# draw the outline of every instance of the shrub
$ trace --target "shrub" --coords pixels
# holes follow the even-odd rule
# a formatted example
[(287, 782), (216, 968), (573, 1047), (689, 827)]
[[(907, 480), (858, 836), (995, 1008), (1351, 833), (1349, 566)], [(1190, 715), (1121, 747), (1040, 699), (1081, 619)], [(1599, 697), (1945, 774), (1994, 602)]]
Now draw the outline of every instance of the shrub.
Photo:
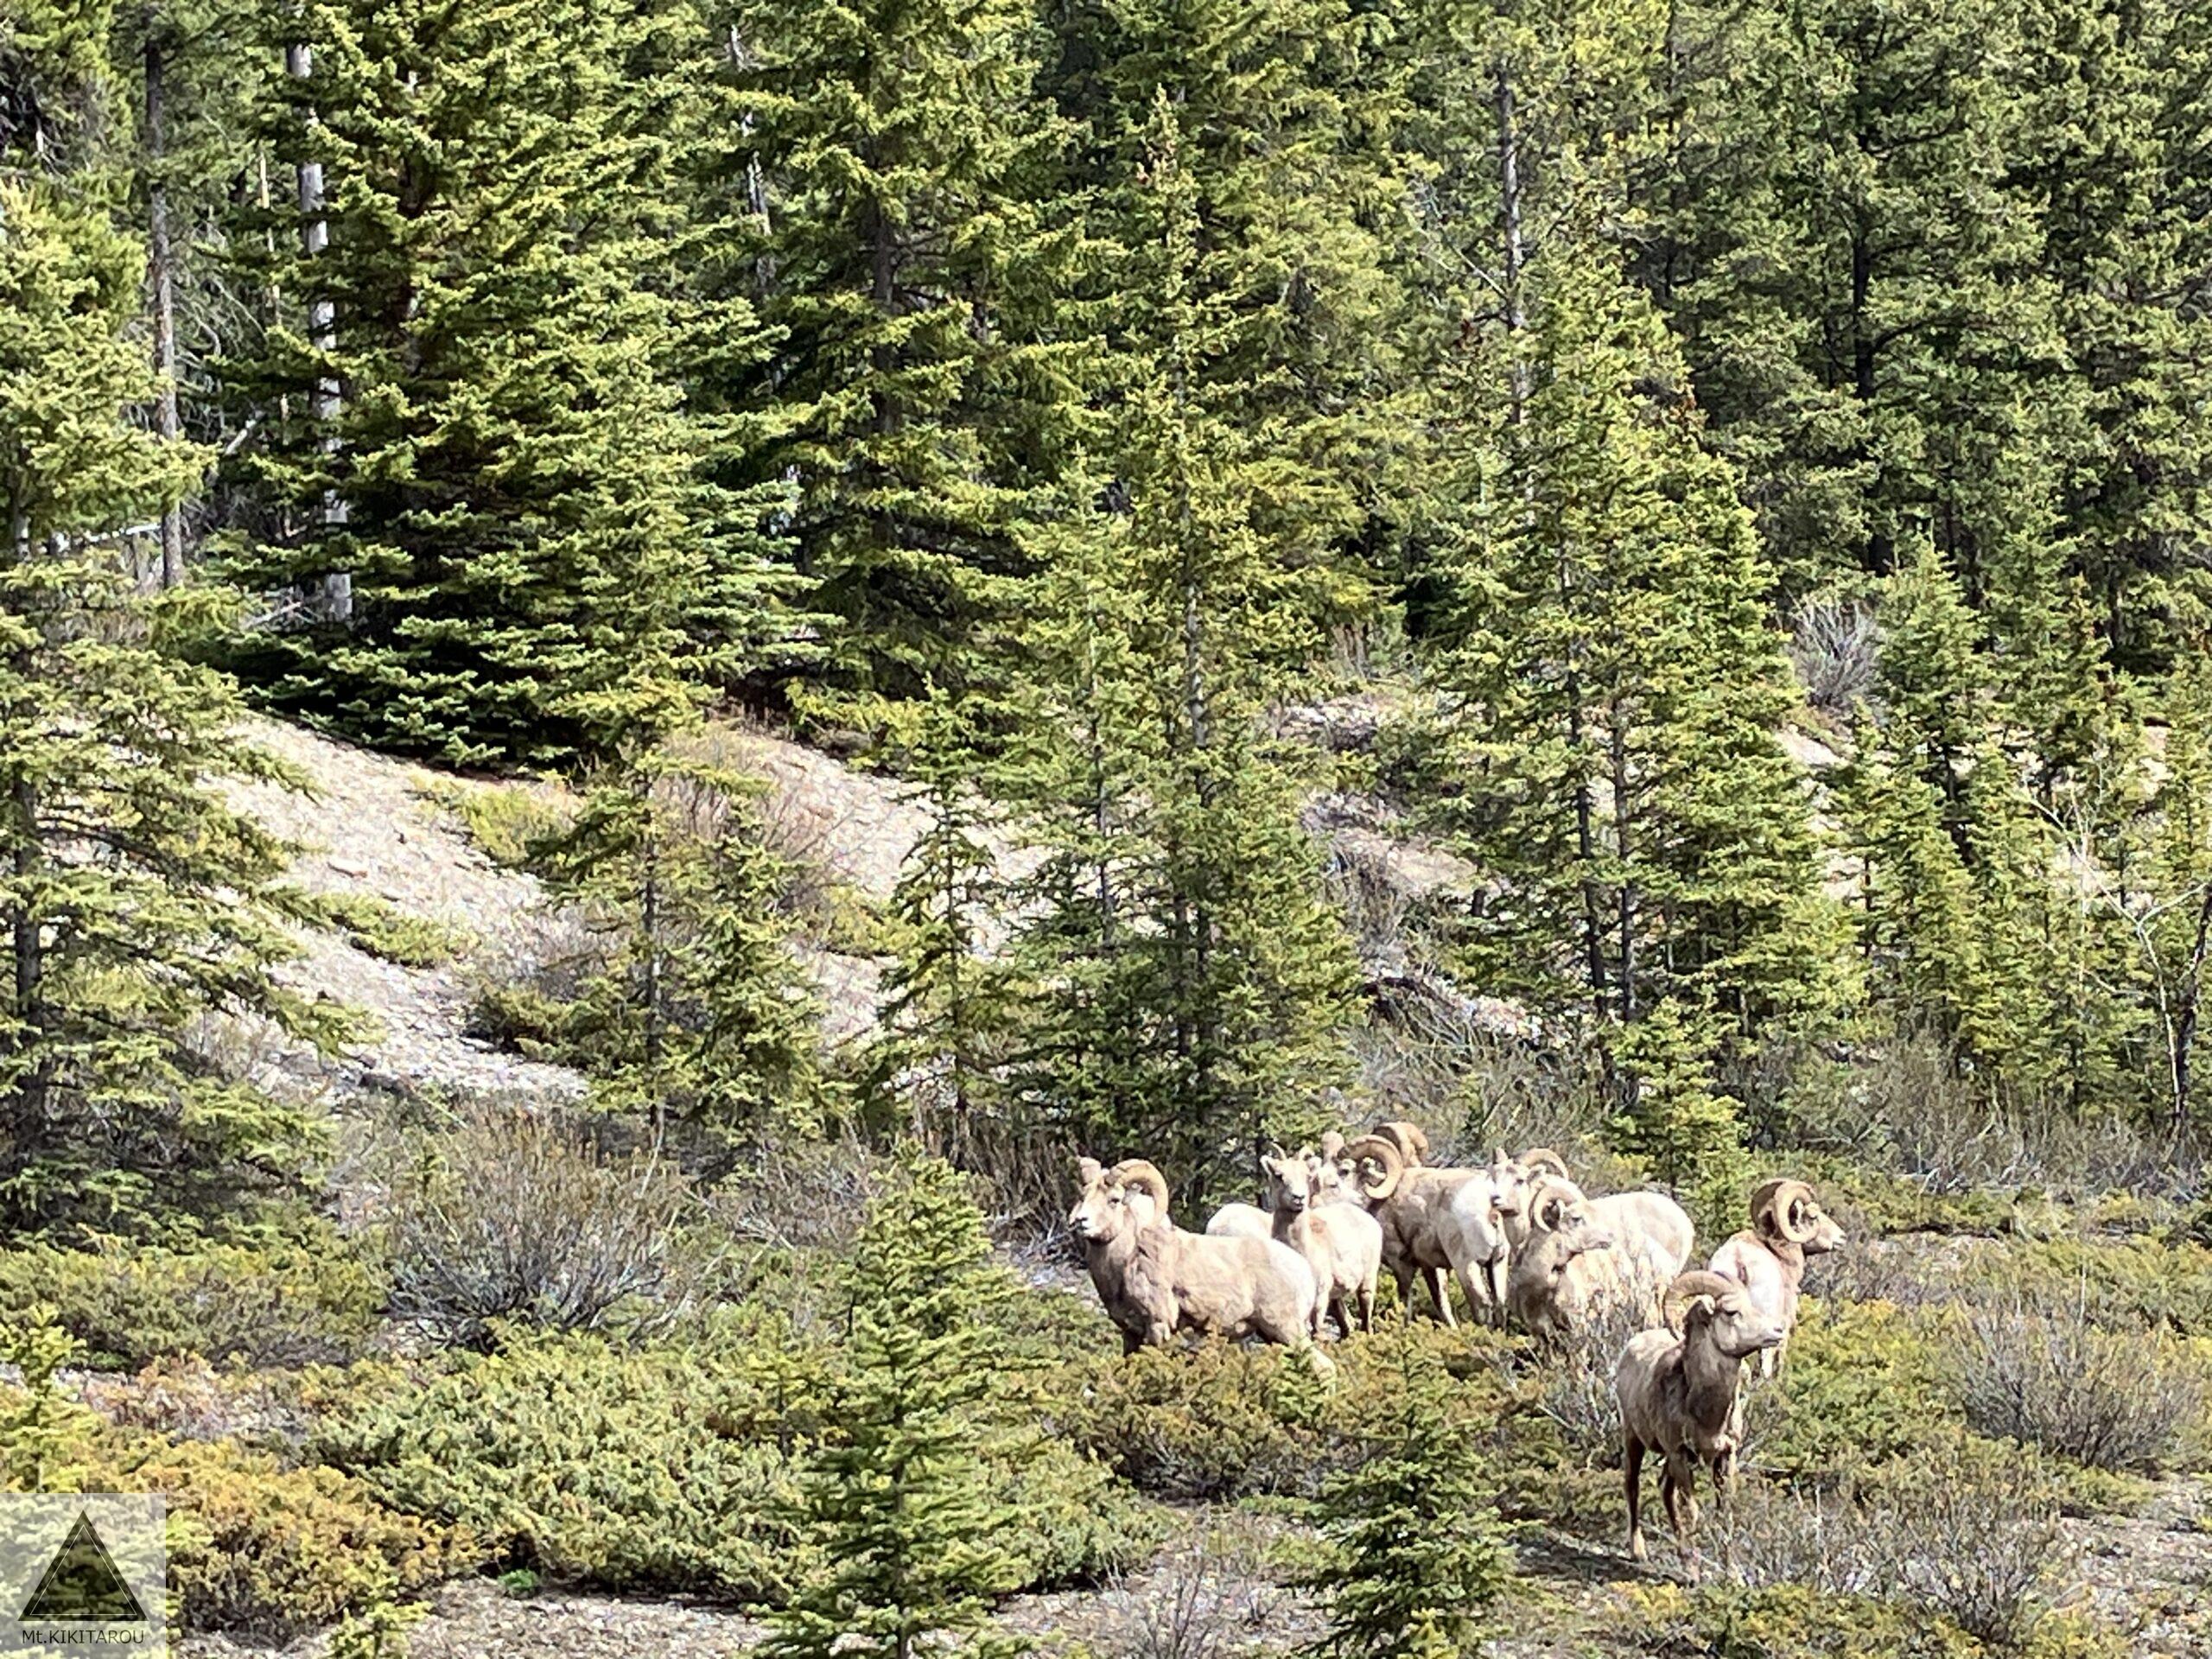
[(1881, 1599), (1933, 1613), (1980, 1640), (2015, 1646), (2025, 1641), (2046, 1611), (2042, 1591), (2070, 1561), (2058, 1522), (2057, 1487), (2009, 1449), (1955, 1438), (1916, 1459), (1900, 1461), (1834, 1494), (1746, 1483), (1731, 1506), (1711, 1506), (1701, 1541), (1728, 1581), (1753, 1592), (1796, 1586), (1834, 1599)]
[(161, 1492), (170, 1503), (169, 1580), (181, 1620), (189, 1628), (229, 1630), (281, 1639), (435, 1582), (467, 1565), (470, 1552), (442, 1528), (383, 1508), (363, 1484), (328, 1468), (285, 1468), (275, 1458), (224, 1442), (158, 1446), (128, 1452), (90, 1478), (118, 1483), (105, 1490)]
[(1621, 1355), (1630, 1338), (1644, 1328), (1648, 1321), (1644, 1308), (1616, 1306), (1606, 1309), (1601, 1318), (1588, 1321), (1545, 1357), (1537, 1375), (1537, 1408), (1556, 1427), (1566, 1446), (1586, 1462), (1618, 1463), (1622, 1430), (1614, 1385)]
[(474, 844), (496, 865), (520, 869), (528, 864), (534, 845), (560, 833), (573, 818), (573, 805), (547, 787), (518, 784), (492, 785), (441, 779), (423, 791), (426, 798), (455, 814)]
[(643, 1153), (615, 1157), (601, 1152), (578, 1122), (556, 1114), (486, 1111), (420, 1143), (416, 1162), (393, 1178), (387, 1224), (393, 1313), (449, 1344), (480, 1348), (493, 1341), (495, 1322), (512, 1318), (556, 1330), (596, 1329), (622, 1313), (638, 1313), (667, 1283), (677, 1217), (690, 1198), (690, 1186), (670, 1161)]
[(1046, 1423), (1150, 1495), (1179, 1501), (1265, 1495), (1310, 1499), (1331, 1474), (1354, 1465), (1367, 1454), (1358, 1426), (1389, 1420), (1399, 1405), (1393, 1381), (1411, 1363), (1447, 1376), (1452, 1414), (1486, 1436), (1496, 1437), (1525, 1404), (1522, 1390), (1500, 1363), (1508, 1340), (1488, 1332), (1388, 1321), (1373, 1335), (1337, 1343), (1329, 1349), (1338, 1370), (1332, 1383), (1321, 1385), (1307, 1361), (1284, 1350), (1208, 1342), (1189, 1352), (1148, 1349), (1065, 1368), (1054, 1382)]
[(460, 1527), (479, 1540), (489, 1561), (616, 1589), (686, 1587), (747, 1599), (772, 1599), (785, 1591), (794, 1540), (779, 1516), (790, 1495), (793, 1452), (810, 1425), (792, 1400), (813, 1395), (802, 1381), (750, 1371), (727, 1353), (627, 1352), (601, 1338), (576, 1335), (516, 1344), (418, 1381), (394, 1376), (360, 1398), (336, 1403), (309, 1446), (312, 1454), (353, 1472), (397, 1510)]
[(57, 1395), (52, 1374), (69, 1356), (69, 1341), (49, 1319), (35, 1319), (0, 1328), (0, 1352), (23, 1370), (24, 1389), (0, 1388), (0, 1458), (9, 1485), (19, 1491), (159, 1492), (168, 1501), (168, 1579), (179, 1620), (188, 1629), (227, 1629), (283, 1637), (448, 1575), (465, 1556), (447, 1530), (382, 1508), (365, 1486), (331, 1469), (288, 1467), (274, 1457), (227, 1440), (177, 1444), (132, 1429), (111, 1426)]
[(2082, 1304), (2041, 1310), (2019, 1299), (1982, 1304), (1971, 1310), (1957, 1355), (1961, 1394), (1967, 1422), (1983, 1434), (2036, 1445), (2088, 1466), (2107, 1471), (2153, 1472), (2180, 1461), (2203, 1421), (2207, 1395), (2204, 1377), (2170, 1337), (2151, 1330), (2107, 1331), (2091, 1323)]
[(1796, 618), (1789, 649), (1789, 658), (1812, 705), (1824, 712), (1847, 717), (1874, 687), (1881, 635), (1871, 607), (1861, 600), (1817, 594), (1804, 601)]
[[(362, 1378), (365, 1386), (327, 1402), (309, 1454), (352, 1472), (391, 1507), (466, 1531), (487, 1564), (615, 1590), (683, 1589), (757, 1604), (781, 1599), (805, 1561), (789, 1510), (839, 1357), (771, 1325), (713, 1325), (694, 1332), (683, 1347), (629, 1349), (594, 1333), (518, 1338), (491, 1357), (457, 1357), (426, 1376), (392, 1370)], [(1158, 1520), (1072, 1446), (1030, 1448), (998, 1464), (992, 1501), (1027, 1588), (1090, 1582), (1147, 1554), (1159, 1538)]]
[(403, 966), (426, 968), (440, 966), (467, 950), (474, 941), (464, 931), (429, 918), (410, 914), (375, 895), (359, 892), (330, 892), (314, 896), (310, 912), (367, 955)]
[(1808, 1300), (1802, 1304), (1783, 1375), (1774, 1385), (1753, 1385), (1748, 1397), (1745, 1466), (1801, 1479), (1833, 1484), (1842, 1471), (1910, 1455), (1925, 1440), (1930, 1425), (1961, 1421), (1945, 1370), (1948, 1355), (1938, 1315), (1880, 1303), (1832, 1306)]
[(135, 1370), (163, 1356), (188, 1355), (260, 1368), (346, 1363), (365, 1352), (379, 1328), (384, 1286), (367, 1262), (332, 1248), (288, 1243), (263, 1249), (213, 1243), (182, 1251), (101, 1238), (92, 1249), (73, 1250), (41, 1245), (0, 1254), (0, 1317), (21, 1313), (36, 1300), (54, 1305), (59, 1323), (87, 1348), (87, 1362), (100, 1368)]

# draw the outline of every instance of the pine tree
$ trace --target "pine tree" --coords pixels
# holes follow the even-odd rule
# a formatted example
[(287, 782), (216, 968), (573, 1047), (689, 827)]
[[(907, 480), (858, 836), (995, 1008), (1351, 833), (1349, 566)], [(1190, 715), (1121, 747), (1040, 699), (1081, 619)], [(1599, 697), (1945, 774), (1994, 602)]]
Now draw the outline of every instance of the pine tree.
[(1003, 1073), (1008, 1060), (1014, 1016), (1010, 968), (999, 956), (1005, 889), (988, 838), (995, 809), (980, 791), (990, 757), (950, 699), (939, 694), (922, 707), (918, 735), (907, 748), (906, 780), (928, 823), (905, 860), (892, 901), (895, 960), (883, 978), (874, 1059), (883, 1090), (907, 1099), (913, 1134), (967, 1167), (994, 1146), (1002, 1150), (1006, 1132)]
[(1605, 255), (1554, 263), (1526, 344), (1509, 337), (1500, 349), (1526, 354), (1529, 396), (1465, 461), (1484, 472), (1452, 563), (1458, 619), (1434, 677), (1444, 700), (1441, 821), (1498, 884), (1466, 919), (1465, 956), (1477, 981), (1518, 994), (1550, 1014), (1589, 1022), (1602, 1039), (1662, 1008), (1713, 1010), (1712, 1065), (1773, 1033), (1831, 1018), (1842, 1003), (1840, 919), (1821, 892), (1806, 785), (1780, 747), (1777, 731), (1796, 698), (1763, 606), (1764, 573), (1731, 469), (1707, 453), (1678, 357), (1644, 303), (1622, 285)]
[(1323, 1488), (1318, 1519), (1332, 1559), (1313, 1582), (1328, 1599), (1329, 1630), (1313, 1650), (1350, 1659), (1441, 1659), (1473, 1649), (1484, 1635), (1484, 1617), (1511, 1584), (1512, 1563), (1479, 1425), (1455, 1404), (1452, 1377), (1402, 1342), (1391, 1357), (1399, 1373), (1389, 1393), (1397, 1406), (1393, 1421), (1361, 1425), (1369, 1440), (1363, 1459)]
[(827, 1659), (830, 1654), (912, 1659), (932, 1635), (959, 1634), (963, 1652), (990, 1659), (1018, 1652), (1021, 1644), (988, 1634), (989, 1600), (1018, 1581), (1018, 1567), (996, 1539), (994, 1473), (985, 1459), (985, 1444), (1000, 1432), (1007, 1355), (985, 1316), (1013, 1291), (1007, 1276), (991, 1263), (984, 1222), (951, 1166), (909, 1146), (901, 1153), (888, 1188), (873, 1201), (844, 1282), (847, 1365), (824, 1419), (826, 1437), (801, 1479), (800, 1518), (818, 1547), (824, 1570), (772, 1618), (767, 1659)]
[(658, 751), (595, 774), (575, 822), (537, 850), (537, 862), (550, 891), (572, 904), (604, 939), (574, 1002), (562, 1008), (518, 1008), (522, 1025), (537, 1024), (594, 1074), (605, 1103), (689, 1127), (710, 1160), (724, 1160), (759, 1134), (817, 1128), (830, 1090), (820, 1061), (819, 1008), (790, 950), (794, 925), (780, 907), (789, 871), (767, 845), (755, 800), (759, 786), (677, 739)]
[(1056, 342), (1050, 326), (1081, 262), (1080, 238), (1053, 207), (1065, 130), (1032, 92), (1039, 41), (1030, 9), (1008, 0), (970, 3), (745, 0), (731, 6), (735, 120), (719, 161), (745, 267), (736, 276), (757, 292), (773, 349), (714, 383), (722, 399), (765, 422), (772, 438), (730, 468), (734, 477), (794, 482), (791, 542), (820, 609), (842, 625), (829, 643), (833, 662), (810, 693), (823, 717), (873, 730), (897, 702), (998, 678), (990, 639), (1003, 621), (1004, 582), (1020, 569), (1014, 534), (1027, 491), (1051, 478), (1077, 402), (1070, 348)]
[[(0, 1009), (0, 1224), (19, 1229), (79, 1219), (121, 1230), (152, 1212), (213, 1215), (298, 1176), (313, 1141), (304, 1116), (220, 1075), (197, 1038), (222, 1017), (267, 1018), (301, 1033), (325, 1029), (271, 979), (269, 964), (291, 950), (273, 909), (283, 849), (223, 801), (226, 778), (279, 775), (234, 734), (238, 706), (225, 681), (175, 660), (167, 647), (208, 626), (220, 597), (186, 594), (156, 603), (140, 595), (118, 533), (160, 515), (196, 475), (200, 453), (153, 438), (130, 420), (156, 385), (134, 327), (144, 252), (106, 219), (99, 155), (58, 171), (59, 138), (44, 159), (0, 149), (0, 928), (10, 941)], [(102, 88), (82, 60), (57, 85), (10, 84), (8, 108), (96, 110)], [(36, 73), (11, 60), (0, 74)]]
[[(760, 504), (707, 488), (701, 471), (715, 438), (670, 384), (676, 317), (659, 274), (670, 171), (665, 134), (635, 121), (638, 91), (620, 80), (654, 18), (622, 7), (472, 0), (454, 6), (317, 0), (282, 29), (315, 45), (311, 76), (283, 81), (269, 135), (276, 158), (319, 161), (330, 186), (321, 251), (300, 252), (301, 220), (279, 212), (239, 245), (273, 249), (264, 276), (283, 304), (262, 340), (226, 365), (233, 396), (256, 410), (260, 435), (232, 463), (258, 514), (232, 566), (243, 582), (296, 595), (241, 658), (270, 702), (385, 745), (458, 760), (565, 766), (645, 748), (696, 708), (703, 685), (746, 668), (776, 626), (766, 543), (749, 523)], [(350, 616), (316, 615), (311, 596), (331, 571), (351, 576)], [(741, 338), (750, 323), (735, 304), (711, 321)]]
[(1144, 288), (1164, 320), (1161, 346), (1123, 402), (1113, 481), (1055, 524), (1027, 641), (1038, 669), (1027, 690), (1034, 754), (1019, 794), (1044, 807), (1033, 833), (1053, 854), (1039, 880), (1047, 902), (1025, 922), (1024, 944), (1051, 1007), (1038, 1033), (1032, 1088), (1063, 1111), (1077, 1101), (1109, 1103), (1110, 1117), (1068, 1124), (1088, 1144), (1140, 1144), (1173, 1167), (1200, 1207), (1274, 1138), (1290, 1141), (1317, 1131), (1321, 1089), (1340, 1076), (1357, 968), (1340, 922), (1320, 900), (1313, 850), (1298, 826), (1294, 775), (1262, 728), (1268, 700), (1315, 645), (1300, 575), (1261, 528), (1271, 468), (1216, 406), (1197, 372), (1218, 321), (1196, 289), (1198, 195), (1179, 165), (1174, 124), (1163, 107), (1147, 176), (1154, 200), (1154, 240)]

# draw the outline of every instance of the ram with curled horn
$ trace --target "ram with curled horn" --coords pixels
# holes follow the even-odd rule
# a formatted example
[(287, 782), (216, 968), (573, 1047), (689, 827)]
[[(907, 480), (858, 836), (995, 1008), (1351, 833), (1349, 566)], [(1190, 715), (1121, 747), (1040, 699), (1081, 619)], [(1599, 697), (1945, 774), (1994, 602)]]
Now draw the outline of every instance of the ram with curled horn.
[(1779, 1372), (1788, 1335), (1794, 1328), (1808, 1258), (1840, 1249), (1847, 1241), (1842, 1229), (1825, 1213), (1808, 1184), (1791, 1177), (1768, 1179), (1754, 1191), (1750, 1205), (1751, 1229), (1733, 1234), (1712, 1256), (1708, 1268), (1745, 1286), (1757, 1306), (1780, 1323), (1785, 1340), (1759, 1355), (1760, 1375), (1770, 1378)]
[(1491, 1323), (1503, 1322), (1508, 1212), (1517, 1213), (1525, 1185), (1502, 1152), (1485, 1167), (1439, 1169), (1408, 1156), (1409, 1145), (1426, 1151), (1427, 1137), (1411, 1124), (1391, 1123), (1342, 1147), (1338, 1163), (1349, 1172), (1348, 1185), (1382, 1228), (1382, 1263), (1395, 1277), (1402, 1309), (1412, 1313), (1414, 1281), (1417, 1277), (1427, 1286), (1437, 1318), (1447, 1326), (1457, 1325), (1448, 1287), (1456, 1274), (1475, 1316)]
[(1314, 1322), (1318, 1284), (1310, 1268), (1296, 1251), (1272, 1238), (1217, 1237), (1185, 1231), (1172, 1220), (1168, 1185), (1155, 1165), (1133, 1159), (1109, 1167), (1085, 1158), (1078, 1165), (1080, 1192), (1068, 1218), (1106, 1313), (1122, 1332), (1125, 1352), (1148, 1344), (1166, 1347), (1179, 1332), (1214, 1332), (1233, 1338), (1249, 1337), (1297, 1348), (1309, 1344)]
[(1701, 1465), (1711, 1471), (1719, 1500), (1726, 1503), (1732, 1484), (1741, 1430), (1738, 1406), (1744, 1359), (1772, 1348), (1783, 1336), (1782, 1325), (1755, 1306), (1743, 1284), (1710, 1270), (1694, 1270), (1675, 1276), (1663, 1297), (1667, 1329), (1640, 1332), (1627, 1343), (1616, 1371), (1615, 1392), (1621, 1415), (1630, 1554), (1638, 1561), (1648, 1556), (1642, 1529), (1642, 1469), (1648, 1452), (1662, 1459), (1662, 1496), (1669, 1522), (1693, 1580), (1700, 1571), (1694, 1548), (1696, 1473)]

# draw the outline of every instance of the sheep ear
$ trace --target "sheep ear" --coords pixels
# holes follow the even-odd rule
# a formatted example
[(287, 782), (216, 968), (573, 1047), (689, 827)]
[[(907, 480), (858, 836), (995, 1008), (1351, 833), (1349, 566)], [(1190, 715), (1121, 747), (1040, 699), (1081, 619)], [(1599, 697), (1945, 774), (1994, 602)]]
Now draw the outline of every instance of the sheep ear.
[(1081, 1181), (1087, 1187), (1096, 1183), (1103, 1173), (1103, 1166), (1098, 1160), (1087, 1157), (1078, 1159), (1078, 1172)]

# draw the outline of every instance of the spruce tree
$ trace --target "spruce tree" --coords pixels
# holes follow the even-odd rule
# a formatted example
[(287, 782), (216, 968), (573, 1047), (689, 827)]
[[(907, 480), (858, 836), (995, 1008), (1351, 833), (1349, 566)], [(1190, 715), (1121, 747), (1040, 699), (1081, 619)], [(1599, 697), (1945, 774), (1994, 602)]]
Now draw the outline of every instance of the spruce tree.
[(518, 1025), (534, 1027), (594, 1075), (604, 1103), (686, 1127), (709, 1162), (722, 1163), (760, 1134), (818, 1128), (829, 1090), (820, 1061), (819, 1007), (791, 951), (795, 924), (780, 908), (788, 871), (766, 842), (752, 781), (696, 753), (692, 743), (681, 737), (659, 750), (594, 773), (575, 822), (536, 849), (536, 863), (550, 892), (571, 904), (604, 943), (590, 955), (576, 1000), (564, 1007), (514, 1007)]
[(1463, 462), (1483, 477), (1451, 564), (1458, 613), (1433, 677), (1444, 709), (1436, 774), (1447, 792), (1439, 819), (1496, 882), (1466, 917), (1464, 957), (1476, 978), (1594, 1029), (1601, 1042), (1659, 1010), (1711, 1010), (1708, 1065), (1740, 1055), (1766, 1034), (1813, 1027), (1838, 1012), (1845, 995), (1840, 918), (1821, 893), (1806, 783), (1780, 747), (1778, 728), (1796, 700), (1763, 604), (1765, 576), (1732, 470), (1701, 447), (1701, 424), (1672, 345), (1644, 302), (1620, 282), (1610, 256), (1594, 251), (1554, 264), (1525, 344), (1509, 336), (1499, 349), (1525, 355), (1529, 395)]
[(1027, 642), (1036, 669), (1026, 689), (1030, 741), (1016, 792), (1042, 807), (1033, 833), (1052, 853), (1039, 879), (1044, 903), (1025, 918), (1023, 944), (1048, 1007), (1035, 1036), (1030, 1086), (1060, 1110), (1104, 1104), (1111, 1116), (1068, 1124), (1085, 1143), (1140, 1146), (1176, 1171), (1195, 1207), (1243, 1179), (1262, 1147), (1318, 1131), (1322, 1089), (1343, 1075), (1357, 967), (1340, 921), (1321, 901), (1314, 853), (1298, 824), (1294, 775), (1262, 726), (1268, 701), (1317, 647), (1301, 573), (1262, 529), (1271, 466), (1214, 402), (1198, 370), (1224, 326), (1198, 289), (1198, 192), (1180, 167), (1175, 124), (1163, 104), (1146, 177), (1154, 214), (1145, 283), (1164, 332), (1120, 410), (1112, 484), (1075, 503), (1053, 527)]
[(906, 1100), (913, 1133), (966, 1167), (991, 1150), (1005, 1150), (1004, 1071), (1008, 1060), (1014, 1015), (1010, 966), (1002, 960), (1004, 888), (989, 838), (995, 808), (981, 791), (989, 755), (951, 699), (939, 695), (921, 708), (918, 734), (907, 747), (906, 781), (927, 822), (903, 864), (891, 906), (895, 959), (884, 976), (878, 1014), (881, 1034), (873, 1051), (880, 1088)]
[[(239, 708), (225, 681), (177, 661), (168, 648), (212, 621), (220, 599), (191, 593), (151, 602), (140, 593), (118, 533), (159, 517), (195, 477), (200, 454), (152, 437), (130, 420), (156, 385), (135, 326), (144, 251), (107, 219), (97, 155), (65, 171), (12, 147), (0, 152), (0, 928), (10, 941), (0, 1012), (0, 1227), (26, 1228), (76, 1219), (120, 1230), (161, 1213), (213, 1215), (297, 1177), (313, 1140), (305, 1116), (222, 1075), (200, 1039), (226, 1018), (266, 1019), (302, 1032), (318, 1027), (269, 971), (290, 948), (273, 908), (283, 850), (223, 800), (226, 778), (277, 774), (234, 734)], [(96, 108), (101, 86), (82, 68), (59, 85), (10, 84), (9, 108)], [(9, 77), (38, 73), (18, 60), (0, 66)]]
[(874, 730), (899, 702), (1000, 678), (989, 639), (1002, 621), (1003, 580), (1020, 569), (1014, 533), (1028, 490), (1051, 479), (1078, 404), (1071, 349), (1054, 337), (1058, 309), (1081, 264), (1080, 238), (1054, 206), (1065, 129), (1033, 92), (1039, 38), (1030, 9), (1008, 0), (974, 3), (738, 0), (727, 11), (734, 51), (733, 124), (717, 157), (738, 265), (731, 279), (758, 297), (772, 348), (708, 381), (726, 404), (762, 422), (768, 441), (729, 464), (729, 476), (791, 484), (797, 497), (788, 522), (796, 560), (821, 610), (836, 620), (824, 671), (799, 693), (822, 718)]
[(988, 1659), (1020, 1651), (1020, 1643), (987, 1633), (990, 1600), (1018, 1582), (1019, 1567), (1001, 1544), (986, 1445), (1001, 1434), (1007, 1354), (986, 1315), (1013, 1293), (1011, 1280), (991, 1262), (983, 1219), (953, 1168), (910, 1145), (901, 1152), (887, 1187), (872, 1203), (843, 1282), (845, 1368), (823, 1418), (825, 1437), (800, 1479), (799, 1518), (818, 1548), (823, 1571), (771, 1618), (767, 1659), (830, 1659), (830, 1655), (913, 1659), (931, 1637), (960, 1636), (962, 1651)]
[(1361, 1423), (1364, 1454), (1353, 1467), (1331, 1478), (1319, 1497), (1318, 1519), (1331, 1556), (1312, 1585), (1327, 1598), (1329, 1631), (1313, 1650), (1349, 1659), (1441, 1659), (1473, 1649), (1484, 1637), (1484, 1617), (1511, 1584), (1512, 1559), (1496, 1508), (1497, 1484), (1483, 1445), (1488, 1430), (1455, 1402), (1452, 1378), (1402, 1341), (1382, 1362), (1396, 1370), (1387, 1421)]
[[(318, 0), (270, 25), (315, 46), (311, 75), (282, 81), (267, 125), (273, 157), (322, 165), (328, 205), (304, 219), (327, 245), (302, 252), (302, 218), (276, 211), (237, 245), (272, 251), (258, 271), (281, 305), (261, 340), (226, 365), (232, 397), (255, 412), (257, 437), (232, 463), (256, 511), (231, 567), (242, 582), (289, 596), (240, 658), (272, 703), (391, 747), (457, 761), (566, 766), (645, 748), (696, 708), (702, 686), (745, 667), (775, 624), (765, 542), (752, 524), (759, 505), (707, 488), (701, 471), (715, 438), (671, 385), (676, 315), (660, 275), (671, 172), (664, 131), (636, 120), (637, 89), (622, 80), (654, 18), (626, 7), (471, 0), (457, 5)], [(328, 572), (351, 577), (350, 614), (319, 613), (314, 596)], [(714, 321), (741, 338), (750, 326), (735, 306)]]

